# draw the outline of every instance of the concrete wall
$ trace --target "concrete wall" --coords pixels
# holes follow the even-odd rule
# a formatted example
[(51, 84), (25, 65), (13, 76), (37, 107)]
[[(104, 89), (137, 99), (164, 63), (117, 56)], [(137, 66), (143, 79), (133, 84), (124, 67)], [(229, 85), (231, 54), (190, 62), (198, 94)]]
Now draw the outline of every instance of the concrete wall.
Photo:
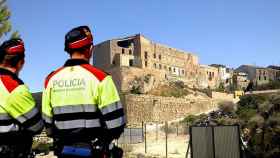
[(200, 100), (169, 97), (162, 97), (147, 95), (126, 95), (123, 99), (123, 103), (125, 104), (127, 119), (129, 124), (135, 124), (143, 122), (141, 121), (150, 122), (156, 122), (169, 121), (186, 117), (189, 114), (197, 114), (209, 111), (214, 109), (218, 106), (212, 100), (208, 99), (200, 99)]

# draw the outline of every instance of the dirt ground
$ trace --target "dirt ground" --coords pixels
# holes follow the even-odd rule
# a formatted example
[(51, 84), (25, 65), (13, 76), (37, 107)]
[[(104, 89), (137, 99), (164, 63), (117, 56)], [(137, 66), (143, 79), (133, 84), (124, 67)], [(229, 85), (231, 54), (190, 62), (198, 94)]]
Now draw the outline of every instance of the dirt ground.
[[(147, 152), (145, 154), (145, 144), (144, 142), (142, 143), (131, 145), (130, 146), (129, 152), (125, 155), (125, 157), (130, 158), (162, 158), (166, 157), (166, 138), (164, 133), (163, 132), (159, 132), (158, 137), (158, 139), (156, 139), (156, 134), (154, 133), (148, 133), (147, 136), (146, 148)], [(167, 142), (168, 158), (185, 158), (187, 150), (188, 144), (188, 136), (185, 135), (169, 134), (167, 140)], [(126, 150), (125, 147), (124, 150)]]
[(44, 155), (40, 156), (41, 155), (36, 155), (36, 157), (34, 158), (58, 158), (52, 154), (54, 153), (52, 152), (51, 151), (48, 155)]

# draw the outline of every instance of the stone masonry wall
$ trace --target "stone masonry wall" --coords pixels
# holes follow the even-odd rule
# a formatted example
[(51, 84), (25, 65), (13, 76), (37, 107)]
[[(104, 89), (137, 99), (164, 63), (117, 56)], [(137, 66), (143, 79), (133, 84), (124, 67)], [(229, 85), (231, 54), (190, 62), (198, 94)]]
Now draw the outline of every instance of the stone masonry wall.
[(155, 70), (151, 70), (147, 69), (145, 70), (135, 67), (116, 67), (109, 69), (105, 72), (107, 72), (112, 75), (114, 81), (117, 87), (120, 92), (127, 92), (129, 91), (131, 87), (129, 86), (132, 81), (136, 79), (135, 78), (143, 76), (150, 74), (154, 76), (156, 79), (156, 83), (154, 83), (154, 86), (156, 86), (159, 82), (163, 80), (165, 75), (163, 72)]
[(141, 121), (148, 122), (156, 122), (169, 121), (186, 117), (189, 114), (197, 114), (209, 111), (214, 109), (218, 107), (212, 100), (208, 99), (203, 99), (199, 100), (195, 99), (189, 99), (169, 97), (162, 97), (147, 95), (130, 95), (123, 96), (123, 102), (125, 106), (128, 124), (137, 124), (143, 122)]

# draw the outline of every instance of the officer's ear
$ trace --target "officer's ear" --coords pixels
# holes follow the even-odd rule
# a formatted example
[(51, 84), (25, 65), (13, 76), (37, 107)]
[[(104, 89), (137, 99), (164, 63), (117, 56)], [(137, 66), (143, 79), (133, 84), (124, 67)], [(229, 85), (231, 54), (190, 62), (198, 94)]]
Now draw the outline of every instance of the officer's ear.
[(88, 55), (86, 58), (90, 59), (91, 58), (93, 53), (94, 47), (92, 44), (91, 47), (90, 45), (88, 52), (89, 50)]
[(91, 45), (90, 49), (91, 55), (92, 55), (95, 47), (93, 46), (95, 45)]

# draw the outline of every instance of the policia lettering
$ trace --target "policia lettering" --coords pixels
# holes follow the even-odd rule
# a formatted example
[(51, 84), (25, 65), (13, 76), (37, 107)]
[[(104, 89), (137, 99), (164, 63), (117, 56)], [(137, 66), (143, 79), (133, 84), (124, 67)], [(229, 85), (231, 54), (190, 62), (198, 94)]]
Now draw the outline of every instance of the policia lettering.
[(73, 78), (75, 79), (63, 80), (54, 80), (53, 83), (53, 88), (70, 88), (74, 87), (72, 88), (76, 87), (74, 88), (79, 87), (85, 87), (86, 85), (86, 83), (84, 79), (82, 78)]

